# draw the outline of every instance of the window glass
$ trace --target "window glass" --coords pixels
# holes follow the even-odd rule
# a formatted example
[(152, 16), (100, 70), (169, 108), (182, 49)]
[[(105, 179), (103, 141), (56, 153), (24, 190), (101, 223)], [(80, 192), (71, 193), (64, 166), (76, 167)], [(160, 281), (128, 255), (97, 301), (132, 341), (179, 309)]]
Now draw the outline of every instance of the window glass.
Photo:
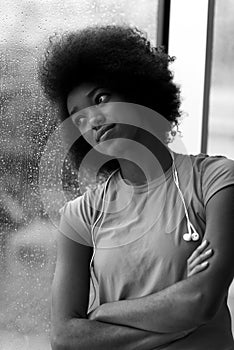
[[(37, 82), (37, 63), (51, 34), (79, 28), (92, 24), (125, 23), (137, 26), (147, 32), (150, 40), (155, 43), (156, 27), (157, 1), (153, 0), (81, 0), (2, 0), (0, 4), (1, 19), (0, 24), (0, 124), (1, 131), (0, 140), (0, 275), (1, 282), (0, 305), (0, 348), (6, 350), (15, 349), (45, 350), (50, 349), (48, 337), (50, 329), (50, 288), (54, 270), (56, 254), (55, 240), (56, 228), (49, 219), (42, 201), (38, 184), (39, 170), (39, 162), (48, 137), (54, 131), (56, 124), (56, 112), (44, 97)], [(50, 207), (50, 211), (57, 210), (59, 195), (51, 186), (47, 203)], [(70, 179), (74, 175), (70, 192), (72, 196), (78, 195), (77, 174), (72, 173), (70, 164), (65, 164), (70, 173)]]
[(234, 77), (234, 45), (233, 41), (234, 33), (234, 23), (233, 19), (234, 7), (234, 2), (230, 0), (224, 1), (216, 1), (215, 6), (214, 29), (213, 51), (211, 84), (210, 97), (209, 125), (208, 142), (208, 154), (220, 154), (225, 155), (234, 160)]
[[(204, 83), (206, 44), (207, 19), (208, 9), (208, 0), (171, 0), (169, 43), (169, 54), (176, 57), (172, 67), (174, 72), (174, 76), (176, 83), (181, 87), (181, 102), (182, 119), (179, 127), (182, 137), (182, 141), (186, 148), (186, 153), (191, 154), (196, 154), (200, 153), (201, 143), (202, 115), (203, 105)], [(183, 153), (178, 145), (176, 137), (171, 146), (175, 151)], [(199, 17), (199, 26), (198, 24)]]

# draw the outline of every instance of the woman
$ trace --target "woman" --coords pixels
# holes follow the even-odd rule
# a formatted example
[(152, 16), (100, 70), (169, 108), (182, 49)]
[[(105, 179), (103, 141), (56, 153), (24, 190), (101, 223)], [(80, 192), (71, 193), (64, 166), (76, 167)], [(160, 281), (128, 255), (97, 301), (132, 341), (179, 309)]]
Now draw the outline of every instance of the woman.
[[(59, 105), (63, 121), (70, 116), (83, 137), (78, 140), (78, 145), (86, 155), (94, 148), (90, 161), (104, 164), (100, 154), (107, 160), (114, 159), (108, 179), (100, 186), (67, 203), (62, 212), (58, 238), (58, 256), (52, 290), (52, 349), (117, 349), (224, 350), (234, 348), (229, 311), (226, 304), (228, 289), (233, 277), (234, 261), (232, 250), (233, 241), (234, 177), (234, 162), (223, 157), (212, 157), (202, 154), (196, 156), (179, 154), (171, 151), (167, 146), (171, 130), (178, 125), (180, 100), (178, 87), (174, 84), (168, 64), (173, 60), (161, 50), (153, 48), (141, 32), (136, 29), (118, 26), (89, 27), (77, 32), (64, 35), (61, 39), (51, 43), (40, 71), (42, 84), (49, 98)], [(96, 291), (99, 295), (99, 305), (94, 308), (89, 303), (90, 277), (97, 279)]]

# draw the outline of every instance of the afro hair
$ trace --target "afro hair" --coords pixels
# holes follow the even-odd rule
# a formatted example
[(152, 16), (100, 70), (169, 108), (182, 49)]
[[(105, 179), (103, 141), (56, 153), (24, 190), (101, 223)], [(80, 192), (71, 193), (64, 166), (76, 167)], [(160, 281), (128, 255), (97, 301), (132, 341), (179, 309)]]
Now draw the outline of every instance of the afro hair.
[[(43, 89), (48, 98), (59, 106), (61, 120), (67, 119), (68, 115), (66, 104), (68, 94), (78, 85), (85, 82), (95, 82), (100, 84), (124, 95), (128, 102), (136, 103), (152, 109), (164, 116), (171, 123), (171, 129), (178, 124), (178, 120), (181, 115), (180, 110), (180, 89), (173, 81), (173, 75), (168, 66), (175, 59), (164, 52), (163, 47), (154, 48), (144, 34), (139, 29), (126, 26), (108, 25), (106, 26), (93, 26), (51, 37), (43, 59), (39, 66), (39, 79)], [(78, 143), (74, 144), (70, 152), (77, 157), (76, 150), (81, 148), (86, 154), (91, 147), (81, 137)]]
[(68, 116), (66, 110), (66, 101), (68, 93), (76, 86), (84, 82), (100, 82), (124, 95), (132, 102), (144, 105), (156, 111), (161, 114), (169, 121), (176, 125), (180, 116), (180, 92), (178, 87), (173, 83), (173, 76), (167, 65), (175, 59), (165, 53), (162, 48), (154, 48), (140, 30), (126, 26), (110, 26), (98, 26), (90, 27), (74, 32), (65, 33), (61, 36), (57, 35), (51, 38), (45, 54), (44, 59), (39, 68), (39, 77), (45, 93), (51, 100), (57, 102), (64, 107), (63, 110), (62, 120)]

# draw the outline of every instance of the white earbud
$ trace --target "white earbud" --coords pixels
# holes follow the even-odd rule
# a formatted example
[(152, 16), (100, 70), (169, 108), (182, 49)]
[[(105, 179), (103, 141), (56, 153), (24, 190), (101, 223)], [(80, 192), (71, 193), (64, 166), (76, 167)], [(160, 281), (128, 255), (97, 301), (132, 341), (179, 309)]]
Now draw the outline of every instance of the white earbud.
[(189, 233), (190, 232), (183, 234), (183, 239), (188, 242), (189, 241), (195, 241), (199, 240), (199, 234), (197, 232)]
[(184, 233), (183, 235), (183, 239), (186, 241), (191, 241), (192, 237), (191, 238), (191, 233)]
[(192, 235), (192, 240), (195, 241), (199, 240), (199, 238), (200, 238), (198, 233), (197, 232), (193, 232)]

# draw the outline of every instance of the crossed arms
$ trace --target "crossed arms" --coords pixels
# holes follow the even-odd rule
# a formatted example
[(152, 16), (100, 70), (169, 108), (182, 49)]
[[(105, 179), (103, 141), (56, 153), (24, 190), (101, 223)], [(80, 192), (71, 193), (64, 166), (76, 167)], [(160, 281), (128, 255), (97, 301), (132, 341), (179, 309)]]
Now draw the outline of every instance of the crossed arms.
[[(206, 211), (206, 228), (205, 237), (210, 243), (215, 253), (210, 259), (210, 266), (206, 269), (157, 293), (140, 298), (129, 300), (123, 300), (102, 305), (98, 308), (87, 318), (87, 313), (89, 290), (89, 263), (93, 249), (77, 244), (60, 234), (58, 241), (58, 257), (52, 291), (52, 350), (93, 349), (141, 349), (145, 350), (154, 348), (180, 338), (189, 333), (197, 327), (209, 321), (216, 314), (226, 295), (234, 274), (234, 258), (232, 250), (234, 239), (233, 231), (234, 223), (234, 186), (230, 186), (221, 190), (211, 197), (207, 204)], [(165, 314), (171, 316), (165, 318)]]

